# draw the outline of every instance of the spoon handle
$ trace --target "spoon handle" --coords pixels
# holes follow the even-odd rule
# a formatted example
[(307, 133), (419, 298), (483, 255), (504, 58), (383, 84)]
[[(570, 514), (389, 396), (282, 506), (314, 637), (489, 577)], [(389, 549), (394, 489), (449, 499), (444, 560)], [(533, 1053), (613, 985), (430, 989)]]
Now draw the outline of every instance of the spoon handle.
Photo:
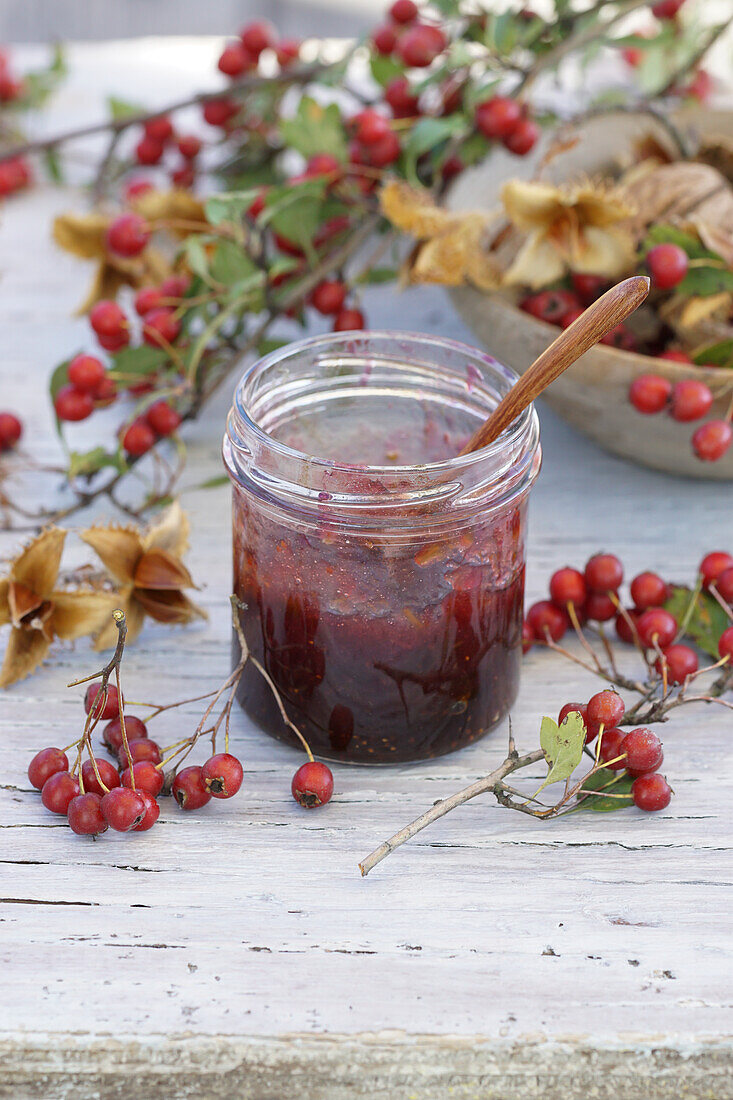
[(605, 335), (623, 321), (644, 301), (649, 291), (650, 281), (646, 276), (633, 276), (612, 287), (593, 303), (573, 322), (568, 326), (524, 373), (462, 449), (460, 454), (467, 454), (492, 443), (545, 388)]

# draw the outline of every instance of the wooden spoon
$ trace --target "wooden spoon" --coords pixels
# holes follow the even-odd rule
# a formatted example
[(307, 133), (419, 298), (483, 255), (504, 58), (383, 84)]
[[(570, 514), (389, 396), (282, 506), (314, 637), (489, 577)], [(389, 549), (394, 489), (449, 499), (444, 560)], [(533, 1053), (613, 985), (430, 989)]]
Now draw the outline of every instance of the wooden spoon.
[(628, 317), (647, 297), (651, 281), (645, 276), (636, 276), (627, 279), (612, 287), (592, 304), (573, 322), (568, 326), (524, 373), (462, 449), (460, 455), (475, 451), (495, 441), (499, 436), (543, 390), (605, 335)]

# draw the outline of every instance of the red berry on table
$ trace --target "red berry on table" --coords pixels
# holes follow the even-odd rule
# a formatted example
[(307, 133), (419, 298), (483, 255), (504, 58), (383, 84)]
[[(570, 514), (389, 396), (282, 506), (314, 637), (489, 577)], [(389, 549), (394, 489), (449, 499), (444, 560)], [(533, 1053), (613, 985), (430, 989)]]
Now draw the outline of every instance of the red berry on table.
[(573, 286), (575, 291), (580, 297), (584, 304), (589, 304), (594, 301), (608, 285), (608, 281), (604, 276), (581, 273), (573, 273), (572, 278)]
[(522, 119), (522, 109), (516, 100), (497, 95), (477, 105), (474, 116), (476, 125), (481, 132), (489, 139), (501, 139), (512, 133)]
[(576, 713), (580, 715), (587, 730), (588, 723), (587, 718), (587, 705), (575, 702), (571, 702), (565, 704), (561, 709), (558, 716), (558, 725), (561, 725), (564, 720), (572, 713)]
[(634, 632), (640, 612), (637, 608), (627, 608), (617, 613), (615, 624), (616, 632), (620, 640), (628, 644), (635, 644), (636, 641)]
[(55, 747), (48, 747), (41, 750), (34, 756), (29, 765), (27, 774), (32, 786), (41, 791), (46, 780), (56, 773), (68, 771), (68, 759), (66, 753)]
[(173, 125), (169, 115), (160, 115), (149, 119), (143, 125), (144, 133), (147, 138), (163, 143), (169, 141), (173, 135)]
[(235, 78), (240, 76), (250, 69), (256, 66), (256, 59), (239, 41), (226, 46), (218, 59), (217, 66), (222, 73), (231, 78)]
[(585, 578), (587, 586), (591, 591), (606, 594), (617, 591), (623, 580), (623, 566), (618, 557), (612, 554), (601, 553), (591, 557), (585, 565)]
[(239, 790), (243, 781), (244, 772), (240, 761), (230, 753), (218, 753), (207, 760), (202, 768), (202, 777), (205, 787), (214, 798), (227, 799), (234, 796)]
[(66, 815), (70, 802), (80, 793), (79, 782), (67, 771), (59, 771), (50, 776), (44, 784), (41, 793), (43, 805), (52, 812), (62, 815)]
[(718, 580), (722, 573), (733, 566), (733, 556), (727, 552), (723, 551), (715, 551), (707, 554), (700, 563), (698, 571), (700, 575), (703, 587), (708, 588), (712, 584)]
[(156, 440), (155, 433), (146, 420), (141, 417), (133, 421), (122, 433), (121, 442), (124, 449), (128, 454), (137, 457), (144, 455), (152, 448)]
[[(91, 760), (86, 760), (82, 766), (82, 781), (85, 792), (89, 792), (102, 797), (107, 790), (120, 786), (120, 778), (117, 770), (112, 763), (103, 758), (96, 759), (97, 773)], [(99, 779), (96, 777), (99, 772)]]
[(138, 824), (134, 827), (134, 831), (148, 831), (157, 821), (160, 814), (160, 808), (156, 798), (144, 791), (139, 791), (138, 793), (144, 804), (145, 810), (142, 818)]
[(389, 16), (395, 23), (405, 25), (413, 22), (418, 17), (418, 8), (413, 0), (395, 0), (389, 10)]
[(72, 384), (61, 386), (54, 399), (54, 409), (59, 420), (74, 422), (83, 420), (90, 416), (94, 409), (94, 404), (91, 395), (76, 389)]
[(359, 310), (355, 309), (344, 309), (339, 312), (334, 320), (333, 331), (346, 331), (363, 329), (365, 326), (365, 321), (363, 313)]
[(144, 801), (139, 793), (128, 788), (120, 786), (113, 789), (103, 796), (101, 803), (102, 813), (108, 825), (116, 831), (125, 832), (135, 829), (143, 819), (146, 808)]
[(68, 368), (68, 380), (77, 390), (94, 394), (106, 376), (105, 368), (101, 361), (95, 357), (89, 355), (79, 354), (71, 361)]
[(391, 108), (395, 117), (400, 118), (411, 117), (419, 113), (419, 98), (414, 92), (407, 77), (399, 76), (392, 79), (386, 86), (384, 92), (384, 98)]
[(372, 41), (375, 51), (384, 56), (388, 56), (392, 54), (396, 46), (398, 38), (395, 28), (390, 24), (385, 24), (374, 31), (372, 35)]
[(573, 293), (565, 290), (548, 290), (529, 296), (520, 302), (520, 308), (529, 313), (533, 316), (550, 324), (560, 324), (563, 317), (568, 311), (580, 307), (579, 301)]
[(143, 318), (143, 338), (146, 343), (153, 346), (162, 346), (173, 343), (179, 335), (181, 326), (173, 310), (167, 307), (163, 307), (153, 310)]
[(147, 422), (154, 432), (161, 436), (168, 436), (177, 430), (182, 421), (181, 414), (163, 399), (152, 404), (145, 414)]
[(730, 605), (733, 605), (733, 566), (731, 566), (721, 572), (714, 583), (717, 591), (724, 601)]
[(159, 163), (163, 156), (164, 152), (164, 144), (156, 139), (145, 136), (137, 143), (135, 150), (135, 154), (137, 162), (142, 165), (152, 166)]
[(607, 689), (593, 695), (587, 705), (586, 714), (589, 740), (598, 735), (601, 725), (607, 730), (614, 728), (622, 721), (625, 711), (625, 705), (620, 695), (615, 690)]
[(670, 289), (678, 285), (684, 278), (687, 273), (689, 265), (689, 259), (687, 254), (680, 246), (670, 243), (662, 243), (653, 247), (647, 254), (646, 263), (654, 286), (660, 289)]
[(192, 160), (196, 158), (200, 152), (202, 147), (202, 142), (200, 138), (195, 135), (180, 135), (177, 140), (177, 147), (181, 155), (187, 160)]
[(662, 608), (649, 608), (641, 614), (637, 622), (637, 631), (642, 645), (647, 648), (656, 648), (665, 649), (672, 644), (678, 631), (678, 623), (672, 614)]
[(684, 644), (672, 644), (662, 650), (662, 657), (657, 659), (655, 666), (656, 670), (662, 675), (662, 670), (666, 666), (667, 681), (673, 684), (682, 684), (685, 679), (698, 671), (699, 663), (695, 651), (690, 647)]
[(10, 412), (0, 412), (0, 452), (10, 449), (15, 446), (22, 436), (23, 429), (22, 424), (19, 418)]
[[(98, 703), (96, 700), (100, 693), (101, 683), (97, 681), (89, 685), (86, 691), (84, 701), (84, 709), (87, 714), (93, 711), (93, 716), (102, 720), (110, 719), (119, 714), (119, 698), (117, 686), (107, 683), (107, 689), (106, 699), (103, 704), (101, 697)], [(99, 708), (102, 704), (104, 709), (99, 714)]]
[(164, 778), (162, 771), (150, 760), (142, 760), (133, 764), (132, 774), (128, 766), (121, 774), (121, 785), (126, 788), (132, 788), (132, 776), (134, 776), (136, 790), (144, 791), (154, 797), (158, 795), (163, 786)]
[(658, 2), (652, 5), (652, 12), (657, 19), (673, 19), (677, 14), (685, 0), (658, 0)]
[(405, 65), (412, 68), (423, 68), (429, 66), (445, 48), (447, 43), (443, 30), (435, 26), (416, 23), (401, 36), (397, 45), (397, 54)]
[(728, 421), (720, 420), (711, 420), (700, 426), (692, 436), (692, 446), (697, 457), (702, 461), (718, 461), (729, 449), (733, 440), (733, 429)]
[(311, 294), (311, 304), (323, 315), (338, 314), (342, 309), (346, 298), (347, 288), (341, 280), (325, 280), (317, 285)]
[(713, 403), (713, 396), (708, 386), (699, 380), (689, 379), (677, 382), (673, 387), (670, 414), (676, 421), (687, 422), (700, 419), (708, 413)]
[(636, 608), (640, 611), (653, 607), (661, 606), (668, 597), (668, 585), (661, 577), (652, 572), (647, 571), (639, 574), (631, 581), (630, 592)]
[(236, 101), (223, 97), (207, 100), (204, 104), (202, 110), (203, 118), (209, 125), (217, 127), (224, 127), (239, 112), (239, 107)]
[(650, 773), (642, 775), (635, 779), (631, 789), (631, 793), (635, 806), (640, 809), (649, 812), (659, 811), (667, 807), (670, 803), (672, 791), (664, 777), (658, 773)]
[(569, 567), (565, 567), (555, 572), (550, 579), (549, 588), (550, 596), (553, 602), (564, 609), (569, 602), (579, 608), (585, 603), (587, 592), (584, 575), (577, 570)]
[(116, 352), (128, 346), (130, 342), (130, 334), (128, 328), (124, 328), (113, 336), (109, 336), (98, 334), (97, 339), (100, 346), (105, 350), (109, 352)]
[(294, 62), (299, 59), (300, 54), (301, 42), (296, 39), (290, 38), (280, 40), (275, 47), (276, 56), (278, 63), (281, 68), (287, 68)]
[(277, 37), (274, 29), (267, 21), (255, 21), (246, 25), (240, 33), (240, 38), (244, 46), (254, 58), (258, 58), (265, 48), (274, 46)]
[(301, 766), (296, 772), (292, 780), (291, 789), (293, 797), (300, 805), (306, 808), (315, 808), (328, 802), (333, 794), (333, 775), (326, 764), (316, 761), (309, 761)]
[(595, 592), (591, 592), (588, 596), (584, 609), (587, 620), (598, 622), (607, 622), (614, 618), (617, 612), (617, 605), (609, 595)]
[(534, 121), (528, 118), (522, 118), (513, 130), (503, 138), (503, 144), (509, 151), (518, 156), (526, 156), (532, 149), (540, 137), (540, 129)]
[(730, 660), (733, 660), (733, 626), (729, 626), (722, 634), (718, 643), (718, 652), (721, 659), (726, 657)]
[(92, 308), (89, 314), (90, 324), (95, 333), (100, 336), (117, 336), (128, 328), (128, 324), (126, 316), (118, 304), (112, 300), (104, 299), (97, 302)]
[(189, 766), (177, 773), (172, 786), (172, 793), (182, 810), (192, 810), (200, 808), (209, 802), (212, 796), (205, 786), (202, 775), (202, 768), (198, 766)]
[(640, 774), (654, 771), (661, 765), (663, 758), (662, 743), (655, 733), (646, 727), (640, 727), (627, 732), (621, 743), (621, 752), (626, 754), (626, 768)]
[(167, 276), (160, 285), (160, 293), (164, 299), (179, 299), (183, 297), (189, 289), (191, 281), (187, 274)]
[(140, 288), (136, 294), (134, 300), (134, 307), (137, 314), (142, 317), (153, 310), (160, 307), (160, 303), (163, 296), (159, 287), (150, 286)]
[(534, 639), (540, 641), (545, 641), (548, 635), (552, 641), (557, 642), (563, 637), (569, 625), (566, 613), (549, 600), (542, 600), (532, 605), (526, 613), (525, 618), (531, 629)]
[(363, 144), (370, 145), (379, 141), (387, 134), (391, 132), (391, 127), (388, 119), (373, 108), (366, 108), (357, 114), (352, 121), (356, 127), (356, 139)]
[[(147, 737), (127, 741), (130, 756), (134, 764), (144, 761), (148, 761), (157, 764), (161, 762), (161, 754), (158, 743)], [(124, 768), (129, 767), (129, 759), (124, 745), (121, 745), (117, 753), (119, 765)]]
[(630, 402), (638, 412), (647, 415), (659, 413), (665, 409), (672, 395), (672, 385), (670, 381), (662, 376), (650, 374), (639, 376), (633, 380), (629, 388), (628, 396)]
[(624, 770), (626, 766), (626, 761), (622, 754), (621, 746), (624, 739), (624, 731), (614, 728), (604, 729), (601, 741), (599, 757), (603, 765), (614, 771)]
[(128, 212), (117, 217), (110, 224), (106, 233), (106, 242), (108, 250), (124, 257), (133, 257), (139, 255), (148, 244), (150, 237), (150, 230), (144, 218), (135, 212)]
[(534, 642), (534, 635), (531, 627), (527, 621), (525, 620), (522, 625), (522, 650), (523, 654), (528, 653)]
[[(102, 740), (112, 754), (117, 754), (123, 744), (122, 731), (119, 717), (116, 717), (105, 726), (102, 733)], [(142, 720), (132, 715), (125, 715), (125, 727), (128, 743), (149, 737), (148, 736), (147, 728)]]
[(68, 823), (73, 832), (78, 835), (90, 835), (95, 836), (107, 831), (108, 825), (101, 810), (101, 796), (97, 793), (89, 792), (75, 796), (69, 804), (67, 811)]
[(693, 359), (684, 351), (680, 349), (667, 349), (659, 354), (657, 357), (669, 361), (691, 364)]

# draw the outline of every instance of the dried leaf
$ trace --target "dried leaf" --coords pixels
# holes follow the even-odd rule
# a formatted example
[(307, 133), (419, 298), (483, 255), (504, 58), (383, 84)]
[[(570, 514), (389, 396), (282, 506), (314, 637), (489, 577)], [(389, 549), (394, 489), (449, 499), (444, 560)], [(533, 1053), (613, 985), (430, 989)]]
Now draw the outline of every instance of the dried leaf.
[(11, 632), (7, 645), (0, 675), (0, 688), (4, 688), (23, 679), (32, 673), (45, 660), (51, 642), (41, 630), (22, 628), (14, 628)]
[(194, 583), (188, 570), (178, 558), (169, 552), (158, 547), (154, 547), (144, 553), (137, 565), (134, 576), (134, 583), (136, 588), (147, 588), (159, 590), (168, 589), (179, 589), (185, 587), (193, 587)]
[(94, 549), (112, 576), (122, 584), (133, 584), (135, 571), (138, 562), (144, 551), (143, 541), (135, 528), (111, 525), (107, 527), (94, 526), (81, 533), (81, 538)]
[(39, 610), (43, 603), (43, 598), (25, 586), (11, 579), (9, 586), (8, 602), (9, 602), (11, 622), (16, 627), (20, 626), (24, 618)]
[(156, 547), (165, 550), (178, 557), (182, 557), (188, 548), (188, 538), (190, 527), (188, 518), (176, 499), (166, 510), (156, 524), (152, 525), (142, 539), (142, 544), (146, 550)]
[[(127, 644), (134, 642), (141, 632), (144, 621), (145, 613), (141, 606), (132, 599), (132, 585), (115, 595), (115, 605), (125, 613), (127, 629)], [(110, 616), (94, 639), (94, 648), (99, 651), (112, 648), (116, 645), (118, 637), (118, 631), (115, 623)]]
[[(132, 204), (135, 210), (151, 222), (168, 221), (178, 221), (196, 224), (201, 231), (210, 227), (206, 218), (204, 202), (196, 198), (187, 190), (175, 189), (168, 191), (152, 191), (136, 196)], [(195, 230), (194, 225), (188, 225), (187, 229), (172, 227), (171, 232), (180, 237), (185, 237)]]
[(392, 180), (383, 186), (379, 195), (380, 208), (385, 217), (397, 228), (417, 238), (429, 238), (441, 232), (454, 222), (455, 217), (437, 205), (428, 191), (412, 186), (404, 181)]
[(145, 612), (158, 622), (170, 624), (178, 624), (187, 623), (198, 617), (207, 619), (207, 614), (180, 591), (166, 591), (147, 589), (135, 589), (135, 599), (143, 608)]
[(95, 213), (84, 215), (68, 213), (57, 216), (53, 224), (53, 237), (56, 243), (66, 251), (84, 259), (102, 259), (106, 254), (105, 236), (110, 220), (107, 216)]
[(77, 592), (56, 592), (52, 594), (53, 606), (51, 625), (54, 634), (65, 641), (97, 633), (102, 627), (117, 605), (116, 595), (109, 593), (82, 590)]
[(12, 563), (10, 571), (11, 578), (17, 583), (24, 586), (42, 598), (48, 597), (57, 579), (66, 533), (63, 529), (52, 527), (45, 530), (30, 543)]
[(11, 615), (9, 601), (9, 587), (10, 583), (9, 578), (0, 578), (0, 626), (8, 624), (11, 620)]

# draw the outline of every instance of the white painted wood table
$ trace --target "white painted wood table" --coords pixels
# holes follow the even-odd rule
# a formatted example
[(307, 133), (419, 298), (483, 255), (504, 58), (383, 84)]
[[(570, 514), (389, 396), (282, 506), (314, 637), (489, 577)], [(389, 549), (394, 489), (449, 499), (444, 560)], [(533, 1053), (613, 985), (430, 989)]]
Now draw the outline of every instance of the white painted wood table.
[[(64, 683), (95, 665), (84, 642), (0, 698), (0, 1098), (208, 1097), (421, 1100), (530, 1097), (553, 1098), (731, 1097), (731, 723), (725, 711), (686, 710), (666, 728), (666, 768), (677, 795), (663, 814), (579, 815), (545, 826), (481, 799), (446, 817), (362, 880), (356, 864), (372, 847), (433, 802), (490, 769), (504, 756), (505, 730), (456, 755), (415, 766), (335, 768), (337, 795), (322, 812), (304, 813), (289, 796), (297, 754), (262, 735), (237, 713), (233, 740), (247, 767), (241, 796), (187, 816), (166, 803), (160, 824), (144, 836), (109, 835), (87, 843), (45, 812), (25, 777), (29, 756), (45, 743), (67, 744), (80, 726), (80, 702)], [(606, 547), (621, 552), (630, 573), (647, 566), (685, 579), (708, 548), (733, 545), (729, 487), (672, 480), (607, 457), (542, 410), (545, 464), (532, 500), (528, 598), (538, 598), (552, 569)], [(27, 422), (27, 440), (47, 456), (54, 452), (45, 388), (49, 367), (86, 339), (85, 323), (70, 318), (89, 273), (84, 265), (54, 250), (47, 232), (52, 213), (81, 201), (77, 195), (42, 188), (6, 207), (0, 228), (2, 351), (0, 406), (16, 407)], [(136, 697), (174, 700), (215, 685), (229, 668), (229, 493), (223, 489), (184, 494), (194, 524), (190, 564), (211, 620), (186, 630), (149, 629), (126, 658), (126, 677)], [(161, 99), (201, 82), (206, 66), (187, 45), (179, 67), (169, 44), (82, 48), (71, 55), (75, 73), (56, 110), (80, 120), (101, 109), (96, 89), (122, 92), (156, 74)], [(546, 652), (529, 656), (513, 721), (520, 746), (535, 747), (539, 718), (569, 698), (589, 696), (593, 682)], [(371, 323), (469, 338), (441, 292), (371, 294), (367, 305)], [(191, 484), (218, 472), (226, 394), (189, 433)], [(189, 729), (195, 708), (165, 722), (167, 735)], [(3, 536), (0, 553), (12, 553), (17, 540)]]

